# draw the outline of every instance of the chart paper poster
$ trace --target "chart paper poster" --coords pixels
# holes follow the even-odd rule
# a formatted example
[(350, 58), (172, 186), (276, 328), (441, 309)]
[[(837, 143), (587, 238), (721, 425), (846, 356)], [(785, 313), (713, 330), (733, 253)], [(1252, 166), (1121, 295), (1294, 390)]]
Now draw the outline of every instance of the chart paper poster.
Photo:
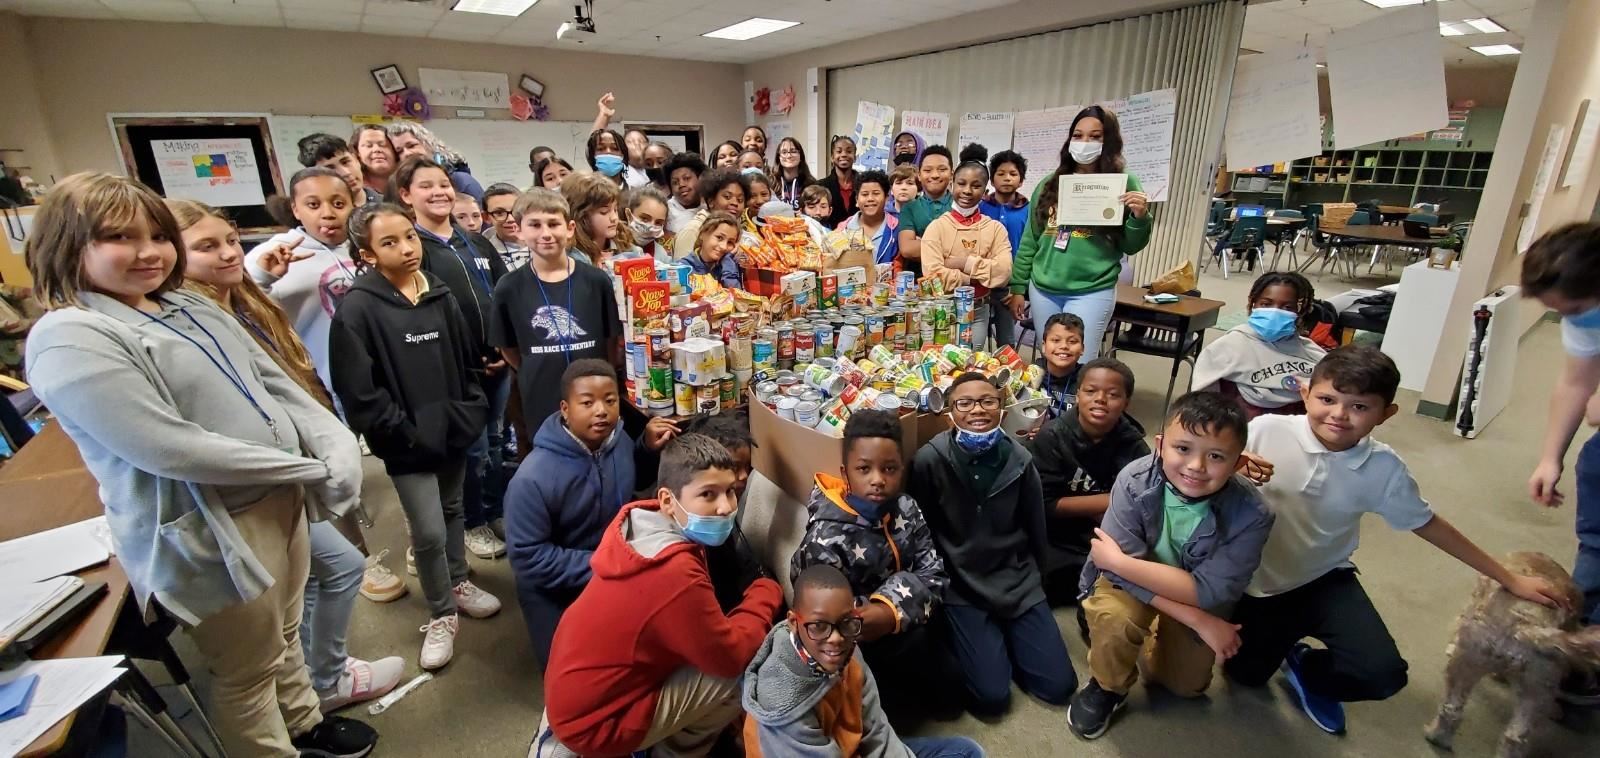
[(888, 170), (896, 112), (893, 107), (868, 101), (859, 101), (853, 136), (857, 146), (857, 158), (855, 164), (856, 170)]
[(949, 128), (949, 114), (945, 113), (914, 111), (906, 111), (901, 116), (902, 122), (901, 131), (911, 132), (921, 138), (925, 145), (947, 145)]
[(1130, 96), (1122, 110), (1113, 112), (1118, 116), (1124, 140), (1124, 155), (1127, 171), (1137, 178), (1150, 202), (1167, 201), (1170, 182), (1171, 155), (1177, 100), (1176, 89), (1165, 89)]
[(1307, 47), (1291, 47), (1240, 58), (1237, 63), (1225, 131), (1225, 151), (1228, 169), (1237, 171), (1257, 166), (1289, 162), (1321, 153), (1322, 117), (1319, 108), (1315, 54)]
[(1332, 112), (1339, 114), (1334, 127), (1335, 149), (1348, 149), (1400, 137), (1419, 134), (1446, 127), (1449, 119), (1438, 23), (1438, 3), (1404, 6), (1356, 26), (1335, 31), (1326, 45)]
[(472, 108), (490, 108), (505, 109), (509, 108), (510, 85), (508, 75), (501, 73), (419, 68), (418, 73), (421, 88), (426, 95), (430, 105)]
[(991, 155), (1013, 148), (1013, 130), (1016, 114), (1009, 112), (968, 112), (963, 115), (960, 124), (957, 151), (975, 143), (985, 146)]
[(256, 206), (266, 203), (253, 148), (248, 138), (233, 139), (153, 140), (151, 147), (166, 198), (196, 200), (219, 207)]
[(1081, 106), (1071, 105), (1065, 107), (1019, 112), (1015, 115), (1013, 149), (1026, 159), (1030, 169), (1019, 190), (1030, 197), (1037, 184), (1054, 172), (1061, 163), (1061, 152), (1070, 135), (1071, 120), (1081, 111)]

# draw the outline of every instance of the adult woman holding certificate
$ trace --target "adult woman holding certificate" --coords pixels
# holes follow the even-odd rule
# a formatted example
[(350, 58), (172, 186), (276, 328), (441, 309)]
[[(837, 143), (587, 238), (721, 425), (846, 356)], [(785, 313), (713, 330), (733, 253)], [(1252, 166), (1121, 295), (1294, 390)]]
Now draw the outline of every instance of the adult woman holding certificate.
[(1073, 119), (1069, 141), (1062, 146), (1059, 168), (1037, 186), (1015, 258), (1007, 305), (1020, 322), (1030, 310), (1035, 324), (1042, 324), (1056, 313), (1069, 312), (1083, 319), (1084, 362), (1095, 358), (1115, 305), (1115, 292), (1123, 256), (1141, 251), (1149, 241), (1153, 220), (1138, 178), (1124, 172), (1123, 143), (1115, 114), (1098, 106), (1088, 106)]

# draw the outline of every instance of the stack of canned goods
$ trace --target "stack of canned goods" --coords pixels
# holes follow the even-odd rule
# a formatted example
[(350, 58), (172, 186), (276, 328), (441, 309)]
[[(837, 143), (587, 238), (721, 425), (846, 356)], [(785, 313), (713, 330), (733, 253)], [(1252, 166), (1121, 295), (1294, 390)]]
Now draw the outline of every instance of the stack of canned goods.
[(698, 414), (715, 414), (735, 408), (739, 402), (741, 385), (737, 377), (742, 373), (746, 379), (753, 373), (747, 362), (744, 369), (739, 368), (741, 353), (730, 341), (729, 360), (732, 370), (726, 374), (698, 386), (679, 381), (674, 372), (672, 342), (668, 330), (659, 328), (636, 332), (634, 339), (626, 345), (626, 389), (635, 405), (652, 416), (692, 416)]
[(979, 370), (1002, 389), (1009, 403), (1030, 399), (1042, 383), (1043, 371), (1037, 366), (1026, 365), (1008, 345), (992, 355), (953, 344), (929, 345), (920, 350), (898, 351), (882, 341), (867, 349), (867, 356), (857, 359), (844, 354), (820, 357), (808, 364), (797, 364), (794, 369), (760, 369), (752, 376), (755, 398), (787, 420), (838, 436), (851, 412), (873, 409), (905, 413), (937, 413), (944, 410), (944, 393), (958, 374)]

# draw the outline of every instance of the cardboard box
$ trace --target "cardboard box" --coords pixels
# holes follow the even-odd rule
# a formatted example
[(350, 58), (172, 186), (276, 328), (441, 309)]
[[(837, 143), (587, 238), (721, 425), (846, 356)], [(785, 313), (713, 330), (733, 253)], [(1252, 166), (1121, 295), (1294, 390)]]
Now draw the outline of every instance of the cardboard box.
[(661, 319), (669, 313), (670, 284), (662, 281), (639, 281), (626, 284), (631, 320)]
[[(814, 484), (814, 474), (821, 472), (838, 475), (843, 463), (843, 440), (813, 429), (806, 428), (782, 418), (751, 396), (749, 400), (751, 433), (756, 445), (752, 453), (752, 464), (756, 470), (779, 486), (783, 491), (803, 503), (808, 501)], [(948, 416), (935, 414), (912, 414), (901, 417), (901, 440), (905, 461), (909, 464), (917, 449), (950, 426)]]

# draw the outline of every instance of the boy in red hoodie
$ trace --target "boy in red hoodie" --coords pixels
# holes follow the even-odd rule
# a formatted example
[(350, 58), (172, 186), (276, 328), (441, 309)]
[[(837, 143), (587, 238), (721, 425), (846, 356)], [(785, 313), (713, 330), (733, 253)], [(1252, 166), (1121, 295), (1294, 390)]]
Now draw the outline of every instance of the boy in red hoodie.
[(560, 622), (553, 641), (545, 681), (546, 710), (529, 753), (530, 758), (566, 758), (578, 756), (619, 756), (659, 746), (670, 755), (705, 756), (723, 729), (741, 712), (739, 678), (772, 626), (781, 601), (781, 590), (770, 578), (758, 578), (746, 589), (742, 604), (724, 616), (707, 572), (705, 547), (721, 545), (731, 533), (737, 508), (735, 464), (724, 446), (701, 434), (686, 434), (669, 443), (661, 457), (657, 499), (626, 504), (605, 533), (591, 561), (593, 577)]

